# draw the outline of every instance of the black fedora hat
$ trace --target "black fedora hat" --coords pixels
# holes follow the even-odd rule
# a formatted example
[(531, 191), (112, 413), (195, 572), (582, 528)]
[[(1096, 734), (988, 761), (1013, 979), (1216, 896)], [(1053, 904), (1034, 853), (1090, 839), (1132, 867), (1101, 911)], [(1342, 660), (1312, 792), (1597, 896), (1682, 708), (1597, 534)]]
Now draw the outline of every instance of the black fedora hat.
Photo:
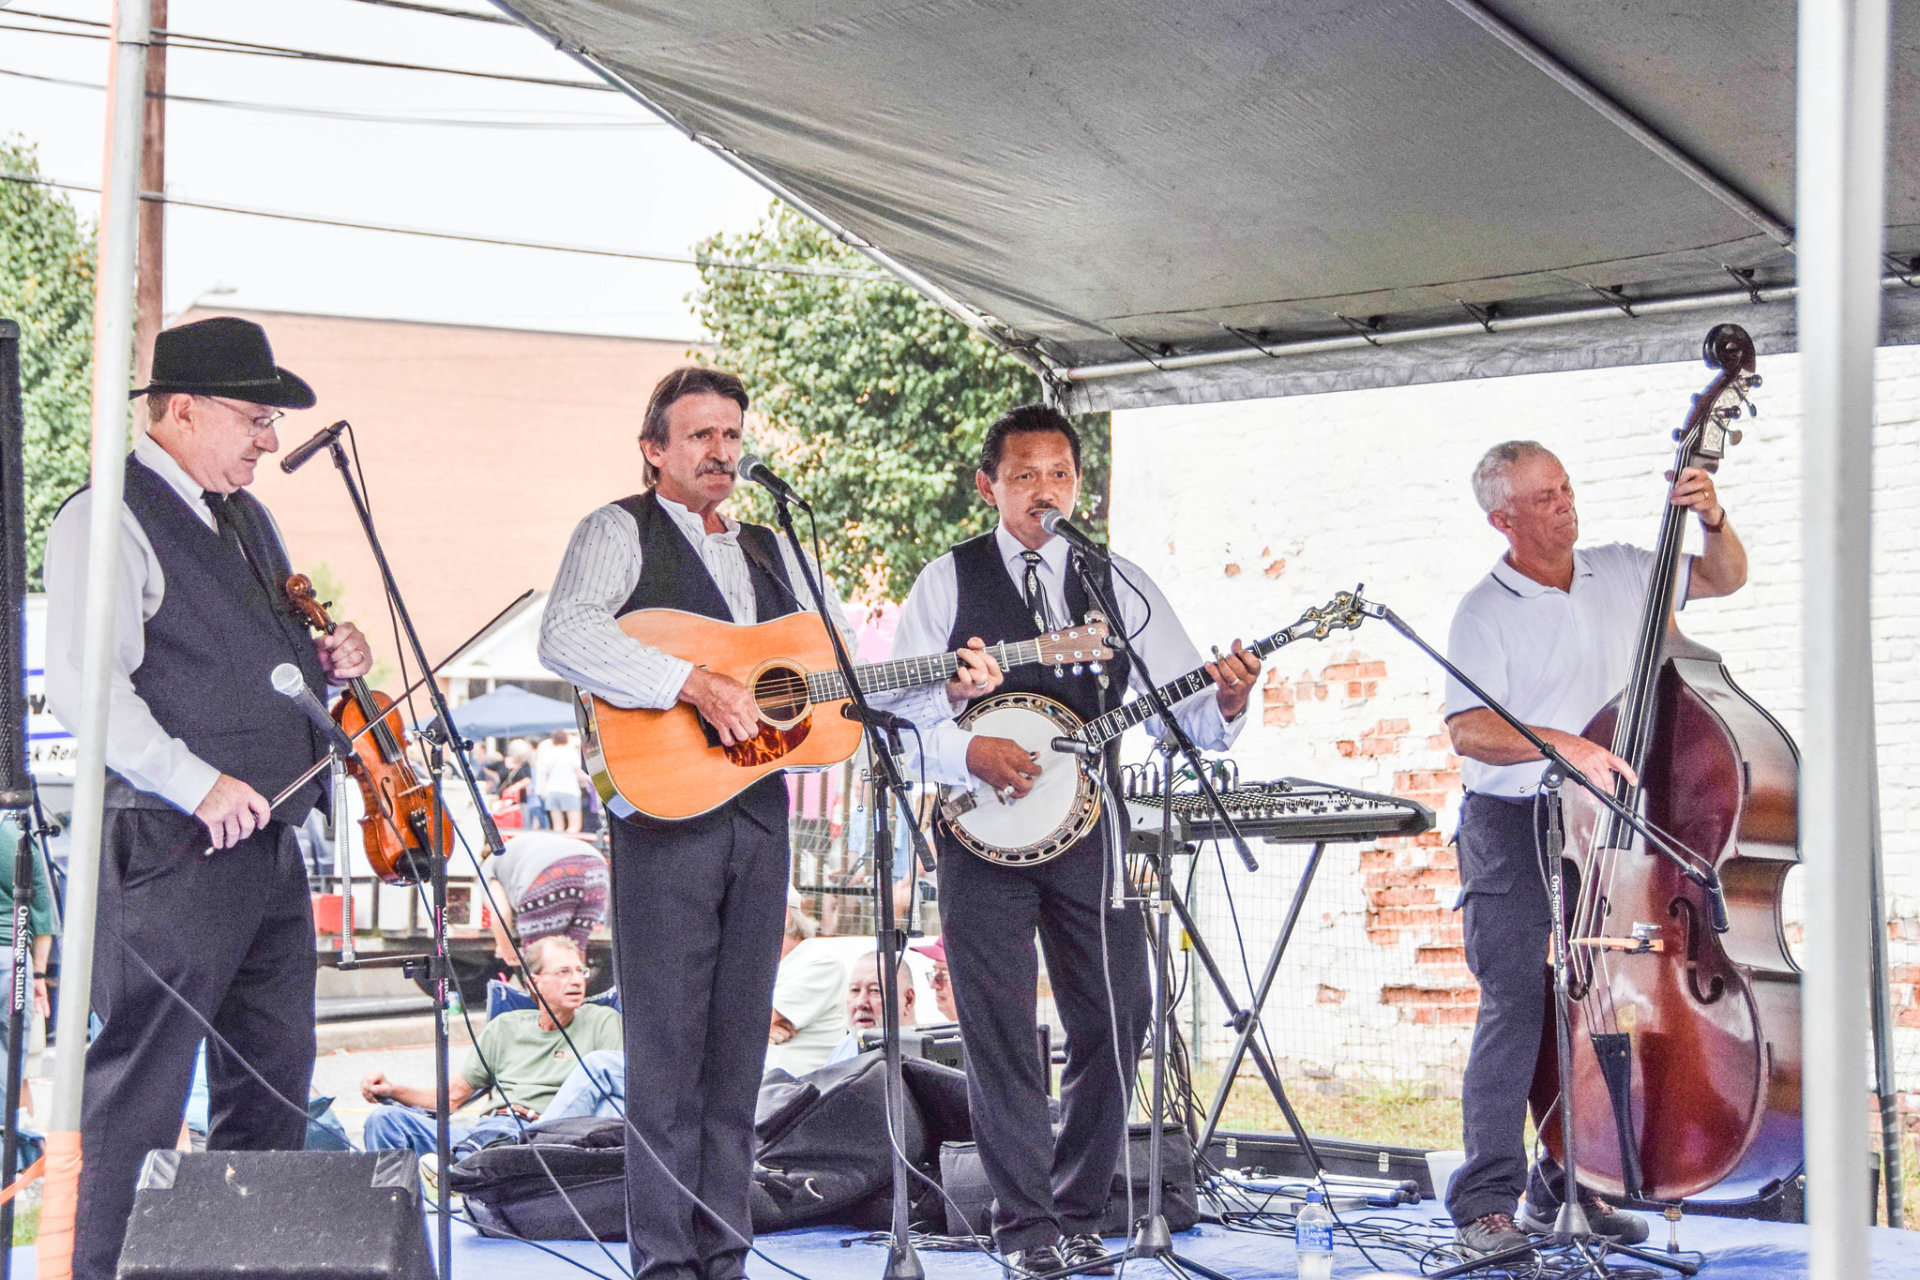
[(235, 317), (217, 317), (161, 331), (155, 340), (150, 384), (130, 393), (130, 399), (153, 392), (198, 394), (225, 397), (275, 407), (306, 409), (317, 403), (315, 393), (305, 381), (285, 369), (277, 367), (264, 329), (254, 322)]

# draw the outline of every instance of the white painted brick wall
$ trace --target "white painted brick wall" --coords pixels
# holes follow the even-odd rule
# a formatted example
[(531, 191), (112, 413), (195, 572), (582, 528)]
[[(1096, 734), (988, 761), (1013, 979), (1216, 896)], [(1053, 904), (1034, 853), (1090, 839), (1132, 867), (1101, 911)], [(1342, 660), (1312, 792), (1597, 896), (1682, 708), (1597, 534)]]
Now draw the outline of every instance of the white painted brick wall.
[[(1467, 475), (1487, 445), (1509, 438), (1536, 438), (1562, 457), (1575, 483), (1584, 543), (1654, 539), (1674, 429), (1712, 373), (1699, 363), (1533, 376), (1273, 400), (1131, 411), (1114, 414), (1113, 538), (1117, 548), (1143, 565), (1165, 589), (1200, 647), (1275, 631), (1334, 592), (1364, 580), (1368, 597), (1388, 603), (1439, 646), (1457, 601), (1506, 548), (1473, 502)], [(1881, 787), (1892, 912), (1911, 918), (1920, 910), (1920, 677), (1914, 660), (1920, 604), (1920, 349), (1881, 352), (1875, 467), (1875, 631)], [(1801, 720), (1798, 358), (1763, 357), (1760, 413), (1720, 470), (1720, 494), (1752, 557), (1751, 583), (1734, 597), (1687, 608), (1681, 624), (1692, 637), (1721, 649), (1736, 680), (1795, 732)], [(1379, 983), (1445, 984), (1412, 964), (1413, 938), (1384, 949), (1367, 943), (1357, 850), (1332, 855), (1272, 1005), (1271, 1035), (1282, 1058), (1336, 1057), (1324, 1066), (1344, 1074), (1451, 1075), (1462, 1061), (1469, 1027), (1412, 1027), (1378, 1002)], [(1359, 632), (1281, 650), (1270, 664), (1293, 680), (1355, 655), (1387, 664), (1375, 697), (1352, 700), (1339, 687), (1299, 705), (1291, 728), (1251, 724), (1233, 753), (1247, 779), (1297, 775), (1388, 791), (1402, 772), (1452, 768), (1449, 752), (1429, 740), (1443, 732), (1442, 674), (1382, 623), (1370, 622)], [(1232, 873), (1257, 972), (1297, 859), (1274, 858), (1258, 877)], [(1903, 1084), (1920, 1089), (1920, 1012), (1907, 985), (1896, 996), (1913, 1028), (1902, 1032)], [(1343, 755), (1339, 745), (1394, 717), (1410, 722), (1389, 755)], [(1202, 891), (1201, 910), (1210, 943), (1232, 942), (1221, 894)], [(1315, 1003), (1319, 984), (1349, 990), (1357, 974), (1375, 985), (1334, 1005)], [(1920, 942), (1896, 944), (1895, 966), (1920, 964)], [(1218, 1053), (1224, 1036), (1202, 1028), (1205, 1049)], [(1442, 818), (1451, 836), (1458, 794)]]

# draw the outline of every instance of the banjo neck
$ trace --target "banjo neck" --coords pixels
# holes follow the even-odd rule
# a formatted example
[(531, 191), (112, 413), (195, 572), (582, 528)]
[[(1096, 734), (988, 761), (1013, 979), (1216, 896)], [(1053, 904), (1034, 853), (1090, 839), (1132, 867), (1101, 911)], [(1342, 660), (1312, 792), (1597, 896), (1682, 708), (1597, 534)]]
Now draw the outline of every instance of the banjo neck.
[[(1307, 638), (1323, 639), (1336, 629), (1356, 629), (1364, 616), (1363, 585), (1350, 592), (1339, 592), (1324, 605), (1306, 610), (1295, 623), (1245, 648), (1261, 660), (1285, 645)], [(1154, 700), (1144, 697), (1135, 699), (1089, 722), (1074, 736), (1095, 751), (1155, 715)], [(1169, 708), (1211, 686), (1214, 682), (1202, 666), (1155, 690)]]

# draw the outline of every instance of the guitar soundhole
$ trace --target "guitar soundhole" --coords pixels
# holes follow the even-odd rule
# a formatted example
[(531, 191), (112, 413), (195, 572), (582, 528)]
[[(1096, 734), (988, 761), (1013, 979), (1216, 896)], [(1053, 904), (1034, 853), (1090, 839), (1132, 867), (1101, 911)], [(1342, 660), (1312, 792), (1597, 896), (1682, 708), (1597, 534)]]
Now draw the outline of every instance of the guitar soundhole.
[(764, 718), (782, 727), (791, 725), (802, 717), (810, 706), (804, 673), (790, 667), (774, 665), (763, 670), (754, 677), (753, 691), (756, 704)]

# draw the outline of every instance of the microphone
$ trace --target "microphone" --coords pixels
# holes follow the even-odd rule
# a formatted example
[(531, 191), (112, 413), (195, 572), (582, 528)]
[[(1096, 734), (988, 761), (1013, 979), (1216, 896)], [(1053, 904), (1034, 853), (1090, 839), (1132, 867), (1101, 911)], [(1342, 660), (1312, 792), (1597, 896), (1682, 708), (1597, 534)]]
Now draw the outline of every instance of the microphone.
[(789, 485), (775, 474), (763, 459), (756, 454), (746, 453), (741, 456), (737, 465), (736, 472), (739, 478), (758, 484), (769, 491), (779, 500), (792, 502), (810, 511), (810, 505)]
[(345, 419), (323, 429), (291, 451), (279, 464), (284, 473), (291, 474), (305, 464), (315, 454), (332, 446), (349, 425)]
[(1089, 745), (1073, 737), (1054, 737), (1050, 744), (1051, 749), (1059, 753), (1092, 758), (1100, 753), (1100, 749)]
[(1109, 557), (1105, 547), (1071, 524), (1059, 510), (1050, 510), (1042, 515), (1040, 523), (1046, 532), (1062, 538), (1075, 549), (1104, 563)]
[[(869, 705), (868, 713), (877, 727), (892, 733), (908, 732), (917, 733), (919, 728), (910, 720), (893, 713)], [(862, 720), (860, 709), (850, 701), (841, 706), (841, 713), (844, 719), (856, 721)]]
[(289, 661), (276, 666), (271, 675), (271, 682), (275, 690), (296, 703), (327, 739), (332, 749), (344, 759), (350, 760), (355, 756), (352, 742), (309, 689), (298, 667)]

